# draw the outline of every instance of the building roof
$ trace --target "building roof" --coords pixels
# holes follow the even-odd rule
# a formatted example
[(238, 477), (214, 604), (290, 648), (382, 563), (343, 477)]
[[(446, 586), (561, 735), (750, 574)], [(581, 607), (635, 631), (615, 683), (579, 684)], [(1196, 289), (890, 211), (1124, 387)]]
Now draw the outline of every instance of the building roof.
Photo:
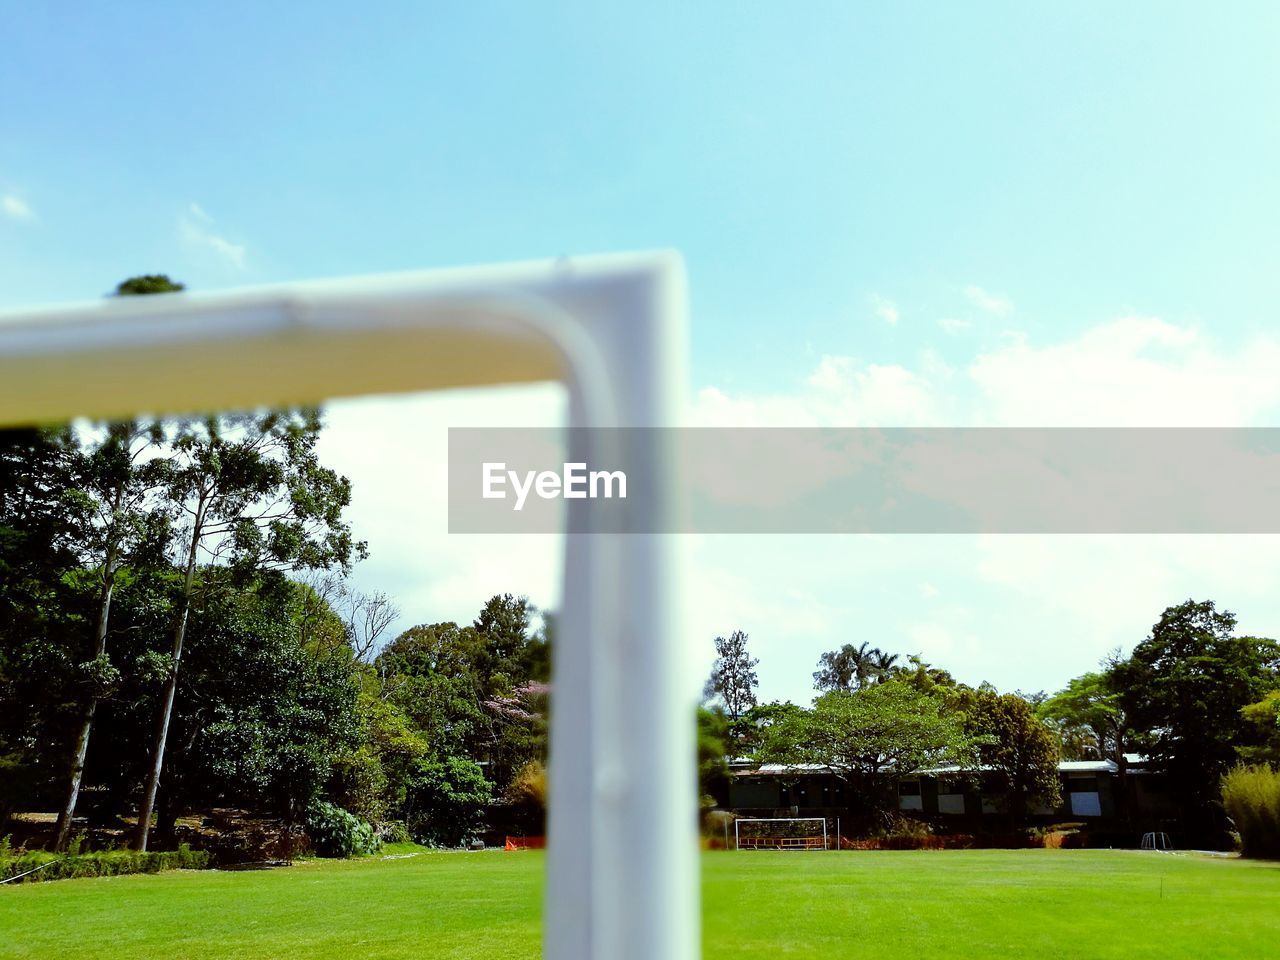
[[(793, 765), (773, 764), (753, 765), (750, 761), (739, 758), (729, 761), (731, 774), (738, 777), (751, 776), (776, 776), (804, 774), (836, 773), (835, 768), (820, 764), (797, 764)], [(1110, 760), (1075, 760), (1058, 762), (1059, 773), (1072, 774), (1101, 773), (1113, 774), (1119, 772), (1116, 763)], [(919, 775), (935, 776), (968, 772), (981, 772), (992, 768), (982, 767), (975, 771), (955, 766), (942, 766), (918, 771)], [(1148, 759), (1138, 754), (1125, 754), (1126, 766), (1140, 768), (1132, 772), (1146, 772), (1141, 769)]]

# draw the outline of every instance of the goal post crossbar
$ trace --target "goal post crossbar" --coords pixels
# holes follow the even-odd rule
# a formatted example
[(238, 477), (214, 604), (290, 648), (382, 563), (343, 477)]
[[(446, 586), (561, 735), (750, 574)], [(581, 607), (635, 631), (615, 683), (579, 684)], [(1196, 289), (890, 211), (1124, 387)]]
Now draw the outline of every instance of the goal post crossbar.
[[(684, 271), (677, 254), (656, 252), (312, 282), (203, 294), (175, 293), (0, 312), (0, 427), (127, 417), (146, 411), (175, 414), (313, 404), (339, 397), (560, 381), (567, 391), (567, 460), (591, 463), (609, 458), (594, 428), (676, 427), (683, 423), (687, 379)], [(688, 807), (696, 792), (696, 767), (672, 759), (694, 755), (694, 726), (679, 719), (693, 714), (695, 688), (683, 650), (688, 631), (680, 537), (618, 534), (597, 521), (586, 500), (567, 500), (565, 505), (550, 735), (548, 840), (542, 945), (546, 960), (694, 960), (700, 955), (697, 832)], [(644, 476), (630, 478), (644, 492), (638, 508), (653, 529), (672, 528), (682, 489), (673, 431), (641, 428), (626, 442)]]

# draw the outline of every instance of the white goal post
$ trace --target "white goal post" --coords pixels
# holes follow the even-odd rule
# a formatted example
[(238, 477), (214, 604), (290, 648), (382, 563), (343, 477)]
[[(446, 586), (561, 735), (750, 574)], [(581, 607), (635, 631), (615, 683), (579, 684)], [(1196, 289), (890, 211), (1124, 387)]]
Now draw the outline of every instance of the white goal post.
[[(735, 850), (757, 850), (761, 849), (782, 850), (799, 850), (828, 849), (827, 827), (825, 818), (739, 818), (734, 821)], [(745, 824), (821, 824), (821, 834), (815, 826), (811, 833), (798, 836), (786, 835), (790, 832), (783, 828), (764, 828), (769, 832), (758, 836), (742, 836), (740, 827)]]
[(1141, 850), (1152, 850), (1160, 852), (1172, 852), (1172, 846), (1168, 833), (1159, 831), (1153, 832), (1146, 832), (1142, 838), (1141, 845)]
[[(0, 312), (0, 427), (149, 413), (185, 413), (313, 403), (345, 396), (559, 380), (569, 391), (569, 427), (681, 427), (686, 375), (684, 275), (678, 255), (659, 252), (387, 275), (219, 292), (107, 298), (89, 303)], [(681, 604), (680, 537), (597, 533), (583, 500), (569, 500), (550, 728), (550, 796), (543, 954), (549, 960), (694, 960), (699, 946), (699, 867), (696, 824), (693, 710), (697, 684), (689, 672)], [(643, 430), (637, 439), (644, 476), (632, 478), (657, 529), (671, 529), (679, 483), (672, 430)], [(591, 431), (573, 430), (571, 459), (592, 462)]]

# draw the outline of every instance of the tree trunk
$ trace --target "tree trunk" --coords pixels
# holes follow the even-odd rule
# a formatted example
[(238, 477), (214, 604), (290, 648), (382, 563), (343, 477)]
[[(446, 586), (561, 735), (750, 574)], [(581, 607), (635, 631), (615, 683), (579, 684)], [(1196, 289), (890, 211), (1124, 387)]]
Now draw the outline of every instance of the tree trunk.
[(178, 673), (189, 615), (196, 563), (203, 522), (205, 502), (202, 498), (197, 508), (188, 554), (180, 612), (175, 624), (171, 657), (172, 664), (163, 689), (161, 711), (149, 763), (149, 771), (138, 816), (134, 847), (137, 851), (146, 851), (149, 828), (158, 790), (172, 710), (176, 692)]
[(1129, 819), (1129, 788), (1127, 772), (1127, 762), (1124, 752), (1124, 746), (1121, 736), (1117, 734), (1114, 756), (1114, 762), (1117, 768), (1116, 799), (1117, 817), (1127, 823)]
[[(98, 699), (97, 691), (91, 691), (76, 739), (71, 761), (67, 796), (56, 822), (54, 850), (61, 851), (65, 849), (70, 836), (82, 781), (87, 750)], [(99, 608), (95, 626), (95, 661), (105, 654), (110, 609), (113, 594), (116, 550), (113, 546), (107, 553), (105, 558)], [(117, 495), (116, 508), (118, 511), (122, 495)]]
[(76, 743), (72, 756), (69, 785), (66, 799), (58, 815), (55, 831), (54, 851), (59, 852), (65, 850), (71, 833), (79, 793), (90, 734), (98, 698), (92, 697), (87, 705), (77, 736)]

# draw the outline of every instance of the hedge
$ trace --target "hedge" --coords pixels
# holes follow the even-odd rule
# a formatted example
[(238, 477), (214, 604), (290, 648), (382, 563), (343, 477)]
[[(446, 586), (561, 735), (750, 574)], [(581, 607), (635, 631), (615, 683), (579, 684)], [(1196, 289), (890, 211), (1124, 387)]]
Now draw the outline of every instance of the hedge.
[(14, 883), (23, 883), (75, 878), (115, 876), (138, 873), (153, 873), (175, 869), (208, 869), (212, 864), (208, 851), (192, 850), (184, 845), (175, 851), (141, 852), (123, 850), (95, 852), (66, 856), (40, 851), (35, 851), (0, 859), (0, 882), (10, 880)]

